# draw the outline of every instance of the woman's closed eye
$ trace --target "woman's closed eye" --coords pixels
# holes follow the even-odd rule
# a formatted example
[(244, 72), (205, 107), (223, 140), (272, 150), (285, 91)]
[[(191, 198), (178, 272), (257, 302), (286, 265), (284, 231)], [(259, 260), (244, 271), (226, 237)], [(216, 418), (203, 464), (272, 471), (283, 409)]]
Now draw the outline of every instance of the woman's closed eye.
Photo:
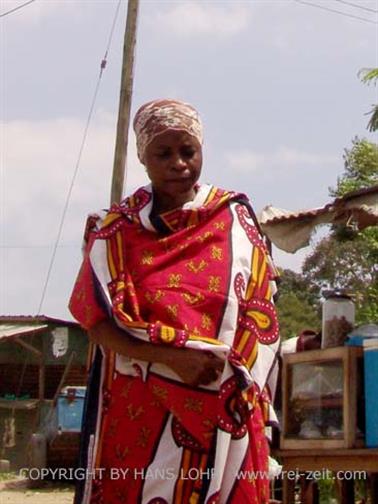
[(170, 149), (165, 149), (160, 151), (159, 150), (156, 154), (156, 157), (160, 159), (167, 159), (171, 156), (171, 152)]
[[(184, 146), (179, 150), (179, 154), (182, 158), (189, 159), (190, 159), (195, 155), (196, 151), (193, 147), (189, 146)], [(172, 150), (169, 148), (165, 148), (167, 149), (158, 150), (155, 154), (155, 156), (159, 159), (169, 159), (173, 154)]]
[(194, 149), (191, 147), (183, 147), (180, 152), (181, 152), (181, 155), (185, 158), (191, 158), (193, 157), (195, 153), (195, 149)]

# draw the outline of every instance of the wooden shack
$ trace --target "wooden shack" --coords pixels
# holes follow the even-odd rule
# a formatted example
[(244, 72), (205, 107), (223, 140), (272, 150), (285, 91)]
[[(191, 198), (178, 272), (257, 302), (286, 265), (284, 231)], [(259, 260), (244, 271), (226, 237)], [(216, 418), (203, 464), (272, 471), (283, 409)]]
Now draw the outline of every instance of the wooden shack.
[(88, 348), (88, 340), (85, 332), (76, 323), (43, 316), (0, 316), (0, 459), (9, 460), (11, 469), (16, 470), (31, 465), (31, 435), (36, 432), (41, 432), (46, 436), (48, 461), (46, 465), (64, 467), (74, 464), (78, 449), (79, 433), (62, 434), (57, 431), (56, 405), (59, 394), (64, 386), (82, 386), (86, 384), (87, 375), (86, 371)]

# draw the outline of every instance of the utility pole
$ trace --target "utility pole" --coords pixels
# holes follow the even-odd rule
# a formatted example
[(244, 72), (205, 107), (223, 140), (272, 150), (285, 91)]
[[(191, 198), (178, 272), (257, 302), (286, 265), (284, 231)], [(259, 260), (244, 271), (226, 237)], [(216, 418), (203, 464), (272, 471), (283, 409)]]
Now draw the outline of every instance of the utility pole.
[(139, 7), (139, 0), (129, 0), (128, 4), (126, 26), (124, 40), (122, 70), (120, 96), (115, 151), (113, 169), (110, 204), (120, 202), (122, 198), (122, 193), (126, 176), (126, 170), (127, 148), (130, 119), (134, 70), (134, 62), (136, 39), (137, 20)]

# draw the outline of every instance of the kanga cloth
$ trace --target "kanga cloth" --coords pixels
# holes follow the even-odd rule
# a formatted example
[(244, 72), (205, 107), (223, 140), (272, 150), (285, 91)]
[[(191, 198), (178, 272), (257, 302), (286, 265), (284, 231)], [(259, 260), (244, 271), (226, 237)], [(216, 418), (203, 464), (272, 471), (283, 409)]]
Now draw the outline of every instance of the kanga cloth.
[(225, 367), (218, 380), (206, 386), (189, 387), (166, 365), (135, 360), (98, 347), (94, 353), (84, 414), (80, 467), (86, 467), (87, 474), (76, 491), (75, 504), (100, 503), (192, 504), (201, 503), (263, 504), (269, 502), (267, 426), (277, 421), (271, 403), (273, 384), (268, 381), (274, 376), (279, 342), (278, 324), (273, 301), (276, 272), (258, 229), (251, 206), (244, 195), (225, 191), (209, 185), (200, 185), (194, 200), (151, 221), (152, 191), (150, 185), (142, 188), (109, 211), (89, 217), (86, 234), (87, 244), (83, 262), (70, 301), (71, 312), (84, 328), (89, 328), (106, 317), (111, 317), (119, 327), (135, 338), (160, 346), (162, 353), (166, 345), (212, 352), (225, 361)]

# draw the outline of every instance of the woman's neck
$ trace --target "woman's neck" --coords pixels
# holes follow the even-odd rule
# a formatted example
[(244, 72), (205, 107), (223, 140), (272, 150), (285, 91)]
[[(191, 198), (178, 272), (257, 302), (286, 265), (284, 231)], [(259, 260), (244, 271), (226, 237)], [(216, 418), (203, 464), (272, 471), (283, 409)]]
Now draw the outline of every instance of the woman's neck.
[(151, 212), (151, 216), (153, 217), (177, 208), (180, 208), (186, 203), (193, 200), (197, 192), (195, 188), (191, 188), (191, 190), (187, 192), (183, 193), (179, 193), (174, 197), (170, 196), (168, 197), (163, 194), (157, 193), (153, 189), (153, 206)]

